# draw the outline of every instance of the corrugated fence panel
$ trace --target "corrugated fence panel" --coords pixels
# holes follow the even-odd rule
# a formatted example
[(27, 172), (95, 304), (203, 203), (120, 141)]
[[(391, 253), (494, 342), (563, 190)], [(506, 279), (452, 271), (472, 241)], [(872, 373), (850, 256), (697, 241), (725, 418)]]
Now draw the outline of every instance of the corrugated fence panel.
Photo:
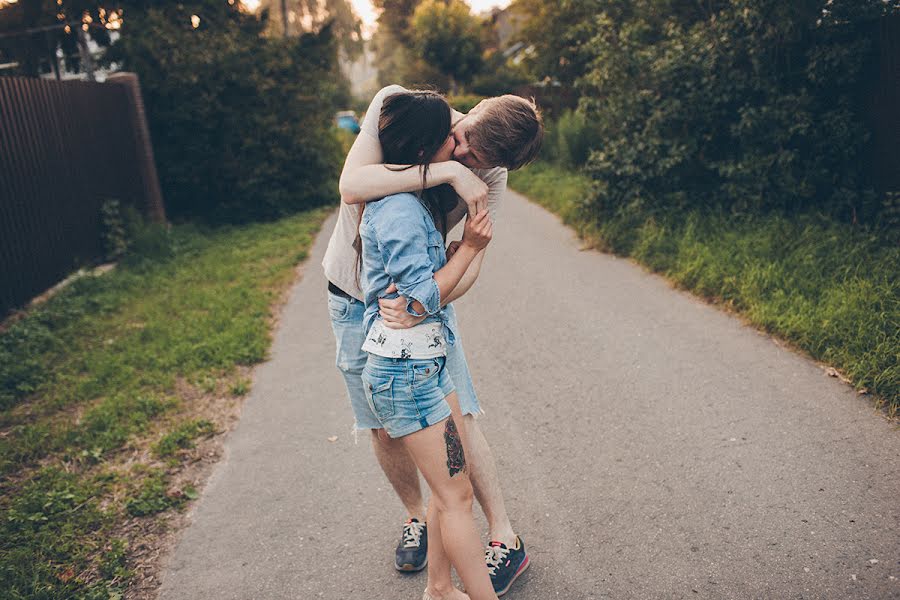
[(98, 262), (103, 257), (101, 207), (107, 199), (134, 206), (153, 220), (164, 221), (164, 215), (136, 77), (128, 74), (105, 83), (0, 77), (0, 317), (54, 285), (78, 267)]

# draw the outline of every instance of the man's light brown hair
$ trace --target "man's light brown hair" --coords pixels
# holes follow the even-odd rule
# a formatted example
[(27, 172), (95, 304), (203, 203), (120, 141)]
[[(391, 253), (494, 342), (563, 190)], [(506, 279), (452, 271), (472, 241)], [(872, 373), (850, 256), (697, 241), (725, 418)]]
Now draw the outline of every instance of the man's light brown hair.
[(468, 142), (480, 161), (495, 166), (503, 166), (510, 170), (517, 169), (533, 161), (537, 156), (541, 146), (543, 137), (543, 124), (541, 115), (534, 101), (513, 95), (505, 95), (484, 100), (478, 111), (478, 120), (469, 131)]

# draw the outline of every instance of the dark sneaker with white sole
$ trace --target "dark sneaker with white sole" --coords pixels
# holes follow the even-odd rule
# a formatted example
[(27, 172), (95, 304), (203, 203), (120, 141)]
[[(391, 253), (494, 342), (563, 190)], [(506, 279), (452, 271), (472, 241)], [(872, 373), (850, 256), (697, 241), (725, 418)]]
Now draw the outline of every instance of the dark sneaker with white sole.
[(514, 582), (529, 566), (530, 561), (521, 538), (517, 536), (516, 540), (517, 548), (509, 548), (501, 542), (492, 541), (485, 552), (485, 559), (493, 586), (494, 591), (497, 596), (502, 596), (507, 592)]
[(395, 566), (397, 570), (405, 572), (419, 572), (427, 566), (427, 527), (425, 523), (421, 523), (416, 519), (411, 519), (404, 524), (401, 539), (395, 551)]

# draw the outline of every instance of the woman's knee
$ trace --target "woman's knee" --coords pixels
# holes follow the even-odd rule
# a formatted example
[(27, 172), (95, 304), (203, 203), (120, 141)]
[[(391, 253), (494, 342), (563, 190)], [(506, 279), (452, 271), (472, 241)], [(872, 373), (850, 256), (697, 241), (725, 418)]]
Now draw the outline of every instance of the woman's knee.
[(438, 511), (442, 512), (463, 510), (466, 511), (471, 511), (473, 503), (473, 488), (467, 477), (451, 486), (448, 486), (440, 490), (434, 490), (435, 505)]

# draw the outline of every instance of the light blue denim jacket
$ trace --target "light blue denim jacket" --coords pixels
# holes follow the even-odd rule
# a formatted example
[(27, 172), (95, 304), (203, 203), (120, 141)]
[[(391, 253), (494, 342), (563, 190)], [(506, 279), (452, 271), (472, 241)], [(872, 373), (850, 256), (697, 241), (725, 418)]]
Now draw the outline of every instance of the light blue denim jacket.
[(398, 293), (408, 299), (406, 311), (415, 316), (423, 316), (412, 308), (412, 300), (419, 300), (428, 316), (423, 322), (437, 321), (442, 322), (447, 343), (454, 344), (457, 329), (455, 315), (451, 305), (441, 309), (440, 293), (433, 275), (446, 264), (446, 253), (442, 236), (435, 226), (432, 216), (416, 196), (410, 193), (399, 193), (366, 204), (359, 230), (362, 243), (362, 269), (361, 280), (365, 303), (364, 327), (367, 334), (376, 319), (380, 318), (378, 300), (384, 297), (395, 297), (399, 294), (384, 294), (391, 282), (397, 285)]

